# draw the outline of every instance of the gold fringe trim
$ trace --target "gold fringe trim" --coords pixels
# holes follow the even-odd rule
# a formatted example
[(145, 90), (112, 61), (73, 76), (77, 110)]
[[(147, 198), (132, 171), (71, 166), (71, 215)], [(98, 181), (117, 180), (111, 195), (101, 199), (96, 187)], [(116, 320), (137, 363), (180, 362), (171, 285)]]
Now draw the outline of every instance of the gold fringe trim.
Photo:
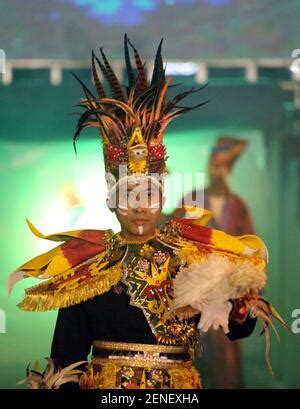
[(172, 385), (172, 389), (202, 389), (201, 379), (199, 374), (195, 368), (191, 367), (192, 368), (183, 368), (169, 369), (168, 372), (171, 378)]
[(82, 302), (109, 291), (111, 287), (119, 282), (122, 276), (122, 263), (118, 263), (110, 268), (102, 271), (96, 276), (86, 283), (80, 284), (75, 288), (71, 290), (57, 291), (59, 290), (47, 290), (44, 283), (40, 285), (32, 287), (26, 290), (26, 294), (24, 300), (17, 306), (21, 309), (27, 311), (46, 311), (58, 308), (65, 308)]
[(88, 371), (81, 376), (79, 382), (80, 389), (116, 389), (117, 379), (118, 373), (121, 368), (113, 363), (110, 363), (102, 367), (100, 371), (96, 370), (92, 367), (89, 368)]
[(120, 367), (119, 366), (112, 363), (109, 363), (102, 367), (100, 374), (98, 386), (99, 389), (114, 389), (116, 388), (117, 380), (117, 376), (120, 369)]
[(100, 378), (100, 373), (98, 372), (95, 373), (93, 367), (90, 367), (87, 371), (83, 373), (79, 379), (79, 385), (80, 389), (97, 389), (99, 384)]

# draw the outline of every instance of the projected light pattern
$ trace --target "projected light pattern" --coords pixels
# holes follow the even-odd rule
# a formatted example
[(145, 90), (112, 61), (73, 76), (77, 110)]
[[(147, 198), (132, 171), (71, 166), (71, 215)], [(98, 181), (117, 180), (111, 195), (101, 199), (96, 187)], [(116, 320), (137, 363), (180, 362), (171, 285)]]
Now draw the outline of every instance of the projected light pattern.
[[(159, 9), (161, 3), (165, 3), (166, 5), (181, 4), (192, 4), (196, 2), (196, 0), (166, 0), (162, 1), (156, 0), (112, 0), (105, 2), (99, 2), (99, 0), (71, 0), (77, 6), (83, 6), (88, 17), (96, 18), (101, 22), (108, 25), (115, 24), (122, 24), (126, 26), (133, 26), (145, 23), (144, 22), (146, 13), (155, 12)], [(229, 0), (207, 0), (208, 3), (213, 4), (218, 4), (228, 3)]]
[(287, 0), (281, 3), (276, 0), (256, 1), (242, 0), (110, 0), (106, 1), (94, 0), (58, 0), (46, 2), (34, 0), (26, 0), (26, 8), (20, 8), (20, 0), (1, 0), (0, 32), (1, 49), (5, 50), (8, 59), (89, 59), (91, 49), (103, 46), (112, 59), (120, 59), (123, 55), (123, 36), (126, 31), (131, 39), (142, 51), (142, 56), (146, 61), (153, 57), (153, 50), (163, 36), (164, 40), (163, 55), (169, 61), (194, 61), (201, 58), (290, 58), (292, 50), (299, 48), (300, 27), (299, 23), (300, 13), (299, 0)]

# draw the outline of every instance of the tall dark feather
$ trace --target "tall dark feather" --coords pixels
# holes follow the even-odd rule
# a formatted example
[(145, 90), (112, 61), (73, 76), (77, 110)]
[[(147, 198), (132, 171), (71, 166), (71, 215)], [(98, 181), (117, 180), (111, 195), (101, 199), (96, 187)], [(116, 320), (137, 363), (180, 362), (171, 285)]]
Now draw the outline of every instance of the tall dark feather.
[(206, 83), (205, 85), (199, 88), (196, 88), (196, 89), (193, 87), (187, 91), (185, 91), (176, 95), (176, 96), (165, 105), (163, 112), (165, 114), (176, 108), (178, 103), (182, 100), (186, 98), (188, 96), (192, 94), (197, 93), (203, 90), (207, 85)]
[(114, 116), (110, 114), (106, 111), (93, 108), (92, 109), (88, 109), (84, 112), (81, 115), (77, 122), (77, 125), (75, 133), (73, 137), (73, 144), (76, 155), (77, 153), (76, 146), (76, 142), (80, 135), (83, 129), (85, 129), (88, 125), (87, 121), (94, 115), (97, 120), (103, 125), (102, 118), (101, 120), (101, 115), (104, 115), (111, 118), (113, 120), (115, 120)]
[(164, 39), (161, 39), (156, 54), (151, 82), (151, 86), (155, 86), (161, 81), (161, 77), (164, 70), (163, 66), (163, 62), (162, 58), (161, 51), (163, 40)]
[(137, 79), (138, 87), (140, 91), (144, 91), (147, 87), (147, 77), (145, 69), (140, 57), (140, 56), (137, 50), (134, 46), (130, 41), (128, 38), (128, 42), (134, 51), (134, 55), (136, 66), (138, 73)]
[(120, 84), (106, 57), (103, 51), (102, 47), (101, 46), (100, 50), (105, 66), (107, 73), (107, 78), (113, 94), (114, 98), (124, 101), (124, 97), (122, 89)]
[(92, 52), (92, 72), (95, 84), (96, 89), (98, 93), (99, 99), (107, 97), (100, 81), (96, 68), (95, 63), (95, 55), (93, 50)]
[(133, 70), (129, 53), (128, 44), (128, 38), (126, 33), (124, 36), (124, 52), (126, 68), (128, 81), (128, 86), (129, 90), (131, 89), (134, 83), (135, 79), (134, 71)]
[(96, 99), (94, 95), (93, 94), (80, 79), (74, 72), (71, 72), (71, 73), (74, 77), (80, 84), (82, 87), (87, 99), (89, 99), (90, 96), (91, 98)]

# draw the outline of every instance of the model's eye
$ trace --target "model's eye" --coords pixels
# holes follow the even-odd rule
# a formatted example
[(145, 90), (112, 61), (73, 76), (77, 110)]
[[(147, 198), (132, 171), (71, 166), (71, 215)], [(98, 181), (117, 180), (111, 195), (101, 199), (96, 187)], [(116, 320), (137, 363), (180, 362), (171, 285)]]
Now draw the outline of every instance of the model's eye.
[(128, 200), (129, 194), (130, 196), (130, 191), (126, 191), (128, 192), (120, 192), (119, 195), (119, 200), (123, 202)]

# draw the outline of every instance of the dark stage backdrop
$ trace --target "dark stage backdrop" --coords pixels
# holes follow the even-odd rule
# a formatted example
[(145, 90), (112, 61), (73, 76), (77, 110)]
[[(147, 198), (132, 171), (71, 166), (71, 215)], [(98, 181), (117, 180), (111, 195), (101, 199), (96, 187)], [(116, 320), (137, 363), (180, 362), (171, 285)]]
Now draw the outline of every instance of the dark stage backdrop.
[(91, 0), (0, 0), (0, 47), (6, 51), (8, 58), (39, 58), (85, 59), (90, 57), (90, 50), (103, 45), (111, 58), (119, 58), (123, 55), (122, 46), (122, 35), (127, 32), (135, 43), (143, 50), (143, 58), (148, 59), (153, 56), (155, 45), (161, 37), (165, 38), (164, 55), (168, 61), (175, 60), (192, 60), (202, 58), (243, 57), (247, 58), (266, 57), (280, 57), (289, 58), (293, 49), (299, 48), (300, 26), (299, 27), (300, 9), (298, 0), (173, 0), (111, 0), (107, 1)]

